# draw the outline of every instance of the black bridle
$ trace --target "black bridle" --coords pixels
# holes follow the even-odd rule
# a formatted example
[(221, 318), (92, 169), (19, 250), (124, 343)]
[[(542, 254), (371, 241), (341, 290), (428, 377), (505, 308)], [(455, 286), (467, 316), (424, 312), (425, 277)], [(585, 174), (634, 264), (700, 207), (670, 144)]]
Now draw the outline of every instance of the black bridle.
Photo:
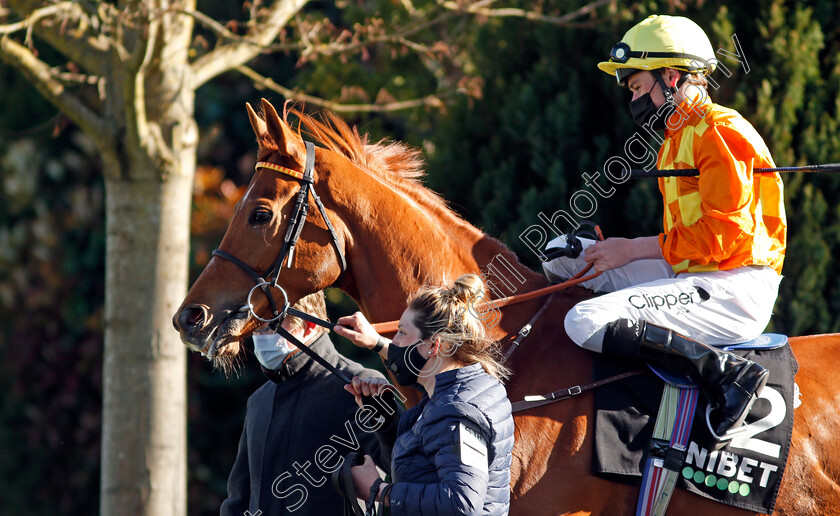
[[(306, 158), (304, 172), (302, 173), (266, 162), (258, 162), (254, 169), (269, 168), (290, 175), (302, 182), (290, 220), (285, 233), (282, 247), (274, 263), (261, 275), (250, 266), (230, 253), (219, 249), (213, 250), (212, 255), (226, 260), (236, 265), (252, 278), (256, 284), (249, 293), (246, 306), (255, 318), (264, 322), (272, 322), (283, 317), (287, 310), (287, 306), (280, 312), (269, 288), (277, 288), (286, 296), (278, 284), (280, 272), (285, 261), (287, 268), (292, 266), (295, 249), (307, 217), (309, 209), (309, 196), (311, 195), (325, 222), (340, 261), (341, 273), (335, 284), (340, 284), (347, 267), (346, 259), (333, 226), (323, 205), (314, 188), (314, 174), (315, 148), (311, 142), (304, 142), (306, 147)], [(272, 310), (272, 317), (268, 319), (261, 318), (255, 312), (251, 303), (252, 293), (258, 288), (265, 294)], [(267, 278), (274, 274), (273, 282)]]
[[(253, 317), (260, 321), (269, 323), (269, 327), (282, 335), (319, 363), (346, 382), (350, 383), (349, 379), (340, 371), (300, 342), (279, 324), (286, 315), (292, 315), (330, 329), (334, 328), (334, 324), (290, 307), (286, 293), (278, 284), (279, 276), (284, 263), (290, 268), (293, 262), (294, 252), (309, 211), (309, 196), (311, 195), (325, 222), (340, 261), (341, 272), (335, 284), (340, 284), (347, 267), (345, 256), (323, 204), (314, 189), (314, 174), (315, 148), (312, 142), (304, 142), (306, 149), (306, 159), (303, 173), (266, 162), (257, 162), (255, 169), (268, 168), (293, 177), (301, 181), (301, 187), (284, 236), (283, 245), (278, 256), (272, 265), (262, 274), (232, 254), (220, 249), (213, 250), (212, 255), (228, 261), (237, 266), (252, 278), (256, 284), (249, 293), (245, 305), (239, 310), (248, 310)], [(257, 315), (251, 300), (253, 294), (257, 289), (261, 290), (268, 300), (272, 313), (271, 318), (263, 318)], [(278, 310), (278, 305), (271, 293), (271, 287), (279, 290), (284, 300), (282, 309)], [(274, 280), (267, 279), (274, 273)]]

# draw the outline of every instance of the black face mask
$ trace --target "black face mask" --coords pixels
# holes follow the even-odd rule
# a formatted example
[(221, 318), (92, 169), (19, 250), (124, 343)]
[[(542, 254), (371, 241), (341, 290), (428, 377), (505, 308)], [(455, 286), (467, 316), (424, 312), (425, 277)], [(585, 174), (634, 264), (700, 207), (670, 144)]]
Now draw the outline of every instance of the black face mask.
[[(667, 121), (676, 109), (671, 90), (667, 88), (660, 75), (654, 74), (663, 91), (666, 101), (663, 105), (657, 108), (651, 98), (650, 91), (628, 104), (631, 115), (635, 123), (644, 128), (648, 127), (655, 130), (660, 130), (665, 129)], [(651, 91), (656, 86), (652, 85)]]
[(423, 357), (417, 349), (419, 342), (406, 347), (401, 347), (391, 344), (388, 349), (386, 364), (387, 369), (393, 373), (396, 380), (401, 386), (409, 386), (417, 383), (419, 371), (423, 368), (428, 360), (428, 357)]

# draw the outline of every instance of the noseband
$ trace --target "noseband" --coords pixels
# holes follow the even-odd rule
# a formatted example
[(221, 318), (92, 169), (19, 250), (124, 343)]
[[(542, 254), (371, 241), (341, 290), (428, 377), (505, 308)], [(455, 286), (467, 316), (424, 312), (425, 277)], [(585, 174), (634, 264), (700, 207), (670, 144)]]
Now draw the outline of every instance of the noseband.
[[(243, 308), (247, 308), (253, 317), (264, 322), (274, 322), (284, 317), (289, 309), (285, 291), (278, 285), (279, 275), (284, 263), (290, 268), (293, 262), (295, 248), (306, 220), (309, 209), (309, 195), (311, 195), (325, 222), (340, 260), (341, 272), (335, 284), (340, 284), (347, 267), (346, 259), (339, 243), (338, 238), (325, 209), (314, 188), (314, 175), (315, 148), (313, 143), (307, 141), (305, 167), (303, 173), (268, 162), (257, 162), (254, 169), (267, 168), (288, 175), (300, 181), (301, 185), (291, 217), (285, 233), (283, 244), (276, 261), (261, 275), (240, 259), (221, 249), (213, 250), (212, 255), (226, 260), (236, 265), (252, 278), (256, 284), (248, 294), (247, 303)], [(258, 287), (268, 299), (272, 312), (272, 317), (267, 319), (257, 316), (250, 298)], [(284, 297), (284, 305), (282, 310), (278, 310), (277, 304), (270, 292), (271, 287), (278, 289)], [(273, 274), (275, 274), (273, 281), (267, 279)]]

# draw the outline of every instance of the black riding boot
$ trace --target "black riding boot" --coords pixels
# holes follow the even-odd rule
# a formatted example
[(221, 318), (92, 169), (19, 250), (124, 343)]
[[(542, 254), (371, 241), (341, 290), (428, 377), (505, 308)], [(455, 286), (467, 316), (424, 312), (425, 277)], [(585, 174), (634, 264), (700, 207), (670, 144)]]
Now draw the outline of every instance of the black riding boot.
[(626, 319), (620, 319), (607, 325), (603, 343), (603, 353), (615, 356), (640, 359), (671, 373), (687, 375), (696, 382), (715, 410), (709, 415), (712, 429), (719, 437), (731, 428), (742, 424), (755, 400), (766, 383), (769, 372), (761, 366), (738, 356), (687, 338), (672, 331), (643, 321), (636, 322)]

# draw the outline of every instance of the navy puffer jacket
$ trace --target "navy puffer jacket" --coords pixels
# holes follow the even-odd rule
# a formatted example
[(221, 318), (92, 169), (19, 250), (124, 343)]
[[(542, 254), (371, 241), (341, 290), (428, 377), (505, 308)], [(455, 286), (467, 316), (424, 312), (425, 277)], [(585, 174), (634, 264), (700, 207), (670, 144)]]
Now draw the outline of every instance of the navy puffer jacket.
[(432, 398), (425, 397), (418, 405), (407, 411), (388, 429), (378, 435), (382, 444), (383, 462), (391, 464), (393, 486), (389, 496), (392, 516), (507, 515), (509, 511), (511, 454), (514, 442), (514, 423), (511, 413), (511, 406), (503, 386), (476, 364), (438, 374)]

